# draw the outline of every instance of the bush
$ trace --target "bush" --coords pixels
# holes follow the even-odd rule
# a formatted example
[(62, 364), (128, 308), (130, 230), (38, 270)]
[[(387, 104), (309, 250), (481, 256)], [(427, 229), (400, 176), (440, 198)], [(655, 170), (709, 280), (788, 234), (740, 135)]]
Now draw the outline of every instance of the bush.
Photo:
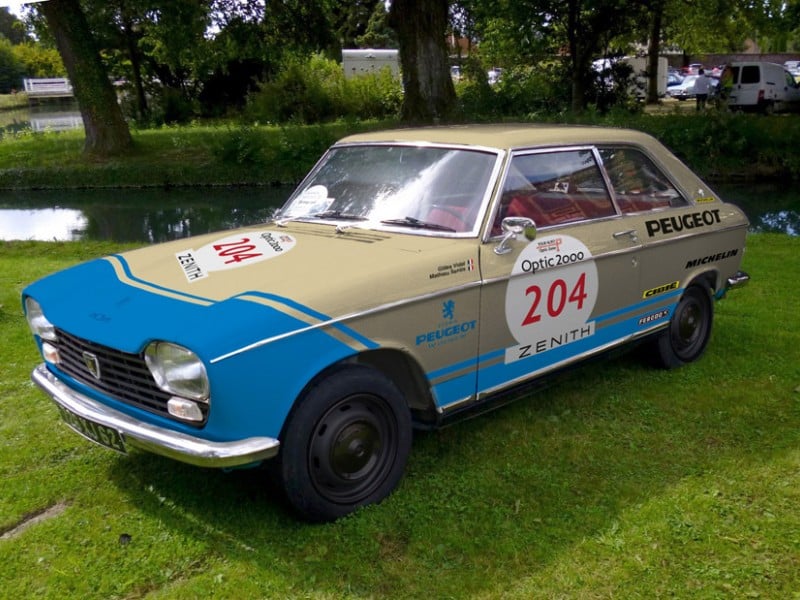
[(12, 45), (4, 37), (0, 36), (0, 93), (7, 94), (20, 89), (22, 85), (22, 81), (24, 74), (24, 67), (14, 54)]
[(259, 91), (249, 94), (246, 112), (247, 120), (274, 123), (318, 123), (343, 118), (359, 119), (374, 118), (391, 118), (397, 115), (402, 98), (401, 84), (387, 70), (346, 80), (340, 63), (317, 54), (305, 59), (295, 58), (289, 61), (274, 80), (261, 85)]

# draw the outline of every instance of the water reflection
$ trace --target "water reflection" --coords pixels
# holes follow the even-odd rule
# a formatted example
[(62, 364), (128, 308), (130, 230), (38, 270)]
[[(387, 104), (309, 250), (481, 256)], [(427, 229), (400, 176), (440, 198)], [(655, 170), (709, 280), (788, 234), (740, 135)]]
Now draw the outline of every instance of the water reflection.
[(244, 187), (240, 188), (197, 188), (166, 191), (162, 189), (128, 190), (89, 190), (0, 192), (0, 239), (63, 240), (110, 240), (122, 242), (159, 242), (263, 222), (269, 219), (276, 208), (283, 204), (290, 192), (290, 188), (270, 187)]
[(751, 222), (750, 230), (754, 232), (767, 232), (784, 233), (795, 236), (800, 235), (800, 194), (796, 183), (792, 182), (781, 184), (773, 182), (769, 183), (739, 183), (719, 184), (714, 186), (716, 190), (725, 200), (736, 204), (742, 208), (748, 216)]
[[(0, 240), (110, 240), (124, 242), (159, 242), (267, 221), (292, 191), (289, 187), (243, 187), (239, 188), (216, 188), (121, 190), (93, 190), (0, 192)], [(751, 219), (751, 231), (784, 233), (800, 236), (800, 197), (792, 185), (738, 183), (713, 186), (723, 198), (740, 206)]]
[(59, 131), (81, 128), (83, 124), (82, 118), (77, 103), (71, 102), (53, 102), (10, 110), (0, 111), (0, 140), (6, 132), (11, 134), (29, 130), (34, 132)]

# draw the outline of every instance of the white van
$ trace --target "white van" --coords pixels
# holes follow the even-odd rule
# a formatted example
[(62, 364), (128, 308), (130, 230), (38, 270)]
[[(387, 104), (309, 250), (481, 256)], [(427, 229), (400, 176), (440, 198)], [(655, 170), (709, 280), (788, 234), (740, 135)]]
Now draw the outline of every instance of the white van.
[(754, 61), (752, 62), (734, 62), (727, 66), (721, 78), (723, 93), (727, 92), (727, 103), (729, 108), (739, 110), (755, 110), (769, 114), (773, 112), (800, 111), (800, 87), (791, 74), (782, 65), (768, 62)]

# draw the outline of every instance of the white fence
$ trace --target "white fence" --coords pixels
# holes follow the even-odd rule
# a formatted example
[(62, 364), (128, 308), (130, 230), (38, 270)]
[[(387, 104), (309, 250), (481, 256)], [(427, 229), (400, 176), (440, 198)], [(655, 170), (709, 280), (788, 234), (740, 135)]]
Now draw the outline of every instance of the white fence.
[(56, 98), (73, 97), (74, 95), (72, 86), (70, 82), (67, 78), (44, 78), (30, 79), (26, 78), (24, 81), (24, 89), (29, 98)]

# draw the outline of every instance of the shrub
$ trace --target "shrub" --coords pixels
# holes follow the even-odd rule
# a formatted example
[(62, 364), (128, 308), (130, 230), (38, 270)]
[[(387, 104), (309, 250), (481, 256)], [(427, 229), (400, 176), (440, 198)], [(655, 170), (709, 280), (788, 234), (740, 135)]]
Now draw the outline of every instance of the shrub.
[(249, 94), (246, 112), (247, 118), (252, 121), (276, 123), (317, 123), (343, 118), (365, 119), (370, 118), (390, 118), (398, 113), (402, 95), (400, 83), (387, 70), (350, 79), (346, 79), (339, 63), (319, 55), (314, 55), (306, 59), (296, 58), (289, 60), (276, 78), (261, 85), (259, 91)]

